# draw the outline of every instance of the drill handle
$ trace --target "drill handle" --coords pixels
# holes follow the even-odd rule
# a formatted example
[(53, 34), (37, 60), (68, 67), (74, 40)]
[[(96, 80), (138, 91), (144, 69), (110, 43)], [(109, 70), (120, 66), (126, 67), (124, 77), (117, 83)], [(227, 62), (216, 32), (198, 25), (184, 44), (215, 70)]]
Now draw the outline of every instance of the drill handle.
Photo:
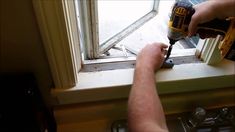
[(198, 25), (197, 30), (198, 28), (197, 33), (201, 34), (205, 34), (207, 36), (215, 36), (220, 35), (225, 36), (225, 35), (227, 32), (229, 28), (231, 21), (232, 20), (224, 20), (218, 19), (214, 19), (214, 20), (201, 24)]

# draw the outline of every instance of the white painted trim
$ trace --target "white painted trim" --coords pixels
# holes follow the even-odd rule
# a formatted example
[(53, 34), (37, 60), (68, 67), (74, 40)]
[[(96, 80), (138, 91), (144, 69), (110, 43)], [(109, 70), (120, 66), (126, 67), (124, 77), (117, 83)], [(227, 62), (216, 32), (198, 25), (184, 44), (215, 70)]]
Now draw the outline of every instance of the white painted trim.
[(99, 40), (98, 21), (97, 4), (97, 0), (79, 0), (78, 3), (79, 9), (80, 25), (81, 29), (82, 43), (84, 44), (85, 48), (84, 47), (85, 54), (84, 54), (86, 59), (91, 59), (98, 58), (99, 56)]
[(209, 50), (212, 45), (211, 44), (213, 43), (214, 39), (212, 38), (208, 39), (206, 39), (203, 47), (201, 53), (201, 59), (205, 62), (207, 59), (208, 53), (209, 55)]
[[(83, 63), (84, 65), (89, 64), (105, 63), (116, 62), (131, 61), (137, 60), (136, 59), (136, 57), (120, 57), (116, 58), (108, 58), (102, 59), (88, 60), (84, 60)], [(195, 55), (195, 53), (196, 49), (194, 48), (190, 48), (192, 49), (174, 49), (171, 54), (171, 57), (177, 57), (190, 56)], [(137, 52), (136, 55), (138, 54)]]
[[(157, 82), (157, 87), (160, 94), (165, 94), (185, 92), (201, 91), (205, 90), (230, 87), (235, 87), (235, 67), (235, 62), (227, 60), (223, 60), (221, 63), (214, 66), (211, 66), (204, 63), (194, 63), (190, 64), (176, 65), (171, 69), (162, 69), (156, 74)], [(117, 99), (124, 98), (128, 98), (130, 88), (132, 84), (134, 69), (118, 69), (120, 70), (115, 70), (95, 72), (80, 72), (78, 75), (79, 79), (79, 83), (74, 87), (70, 89), (57, 89), (53, 90), (53, 94), (57, 99), (59, 101), (54, 104), (66, 104), (86, 102), (104, 100)]]
[(158, 12), (159, 6), (159, 4), (160, 0), (154, 0), (153, 10), (157, 12)]
[(201, 58), (202, 52), (203, 49), (205, 45), (206, 39), (199, 39), (198, 43), (197, 43), (195, 55), (199, 58)]
[[(200, 41), (204, 44), (200, 44), (197, 49), (196, 55), (202, 55), (200, 56), (202, 60), (206, 63), (210, 65), (212, 65), (220, 63), (220, 60), (221, 62), (223, 58), (222, 55), (221, 55), (218, 47), (221, 42), (221, 36), (217, 36), (216, 38), (211, 38), (204, 40), (206, 41)], [(201, 50), (201, 54), (198, 54), (199, 49)], [(201, 46), (202, 45), (204, 46)]]
[(209, 53), (207, 58), (206, 63), (210, 65), (217, 64), (223, 59), (222, 55), (220, 54), (219, 45), (221, 42), (221, 36), (217, 36), (214, 40), (214, 43), (210, 44), (211, 46), (210, 50), (208, 51)]
[[(33, 3), (36, 15), (44, 45), (49, 63), (54, 82), (56, 88), (70, 88), (75, 86), (77, 82), (77, 72), (81, 66), (81, 61), (79, 53), (79, 41), (78, 37), (77, 26), (74, 20), (75, 20), (76, 16), (74, 10), (75, 10), (73, 6), (75, 1), (57, 0), (33, 0)], [(75, 55), (77, 55), (75, 59)]]

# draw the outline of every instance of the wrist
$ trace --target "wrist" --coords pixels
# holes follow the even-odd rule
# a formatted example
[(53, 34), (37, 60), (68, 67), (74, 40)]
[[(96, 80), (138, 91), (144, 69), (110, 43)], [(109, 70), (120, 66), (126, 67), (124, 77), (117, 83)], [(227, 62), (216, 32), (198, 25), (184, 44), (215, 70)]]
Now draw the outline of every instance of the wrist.
[(155, 67), (149, 63), (143, 63), (145, 62), (140, 63), (137, 61), (135, 69), (139, 71), (147, 72), (154, 73), (155, 73)]
[(138, 80), (138, 83), (142, 83), (146, 81), (150, 82), (155, 81), (155, 73), (153, 69), (143, 66), (139, 66), (141, 67), (136, 67), (134, 72), (134, 76), (135, 80)]

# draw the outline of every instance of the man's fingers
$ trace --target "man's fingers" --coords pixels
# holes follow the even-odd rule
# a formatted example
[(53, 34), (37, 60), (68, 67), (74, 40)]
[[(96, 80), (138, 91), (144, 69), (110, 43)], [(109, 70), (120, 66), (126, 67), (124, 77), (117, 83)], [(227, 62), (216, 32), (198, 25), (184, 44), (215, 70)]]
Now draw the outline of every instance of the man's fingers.
[(162, 51), (164, 55), (167, 55), (168, 51), (165, 49), (162, 50)]
[(168, 47), (168, 45), (163, 43), (154, 43), (160, 45), (160, 48), (163, 49)]
[(155, 42), (151, 44), (156, 44), (162, 46), (168, 46), (166, 44), (159, 42)]
[[(190, 37), (194, 35), (196, 32), (197, 27), (198, 23), (198, 21), (199, 20), (195, 19), (194, 14), (191, 19), (190, 23), (188, 27), (188, 36), (190, 36)], [(196, 15), (196, 14), (195, 13), (195, 15)]]
[(168, 45), (161, 43), (161, 48), (167, 48), (168, 46)]

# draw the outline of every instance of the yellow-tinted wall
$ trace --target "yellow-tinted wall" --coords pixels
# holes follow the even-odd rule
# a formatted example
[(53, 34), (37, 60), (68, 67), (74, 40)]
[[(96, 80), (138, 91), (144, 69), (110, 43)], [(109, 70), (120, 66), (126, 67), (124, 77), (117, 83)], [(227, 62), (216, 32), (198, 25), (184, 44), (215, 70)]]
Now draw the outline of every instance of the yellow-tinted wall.
[(1, 0), (0, 9), (0, 32), (1, 30), (0, 39), (1, 40), (0, 47), (0, 72), (32, 72), (35, 74), (39, 87), (43, 94), (43, 96), (47, 101), (48, 104), (50, 101), (50, 88), (53, 84), (49, 68), (49, 66), (44, 50), (42, 41), (37, 23), (32, 4), (32, 0)]
[[(118, 100), (113, 100), (92, 102), (59, 106), (55, 107), (54, 112), (57, 124), (57, 128), (58, 132), (111, 132), (111, 125), (114, 121), (123, 120), (127, 119), (127, 99), (116, 99)], [(235, 94), (234, 87), (229, 88), (223, 88), (211, 90), (207, 90), (195, 92), (187, 92), (175, 94), (165, 94), (160, 96), (163, 105), (164, 111), (166, 115), (170, 115), (179, 113), (184, 112), (191, 112), (197, 107), (202, 107), (206, 109), (211, 109), (218, 108), (235, 106)]]

